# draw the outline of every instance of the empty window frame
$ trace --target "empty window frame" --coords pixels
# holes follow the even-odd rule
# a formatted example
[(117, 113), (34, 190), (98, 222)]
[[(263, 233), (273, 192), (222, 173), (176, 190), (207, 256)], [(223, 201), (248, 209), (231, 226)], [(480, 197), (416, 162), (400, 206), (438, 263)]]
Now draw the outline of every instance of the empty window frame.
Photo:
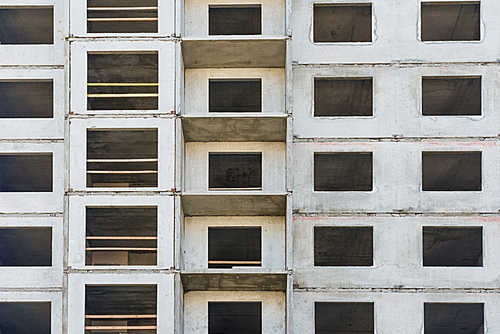
[(482, 266), (482, 227), (423, 227), (423, 265), (428, 266), (463, 267)]
[(85, 333), (90, 334), (98, 332), (105, 333), (123, 333), (140, 331), (141, 334), (152, 334), (156, 333), (157, 325), (157, 285), (86, 285), (85, 290)]
[(315, 4), (313, 17), (314, 33), (314, 43), (329, 42), (372, 42), (372, 4)]
[(262, 302), (208, 302), (208, 334), (232, 333), (245, 334), (258, 334), (262, 333)]
[(220, 153), (209, 153), (209, 189), (254, 190), (262, 190), (262, 153), (230, 153), (222, 152)]
[(315, 302), (315, 334), (322, 334), (355, 333), (375, 333), (374, 328), (374, 303), (366, 302), (359, 303), (335, 302)]
[(314, 227), (314, 266), (373, 266), (373, 227)]
[(12, 81), (0, 81), (0, 118), (53, 118), (53, 80), (14, 80)]
[(473, 2), (421, 2), (421, 41), (480, 41), (480, 1)]
[(53, 186), (53, 158), (52, 153), (30, 153), (28, 154), (0, 154), (0, 192), (52, 192)]
[(28, 333), (33, 334), (51, 334), (51, 302), (0, 302), (0, 313), (1, 317), (0, 326), (0, 331), (3, 333), (16, 334), (24, 334)]
[(248, 4), (243, 5), (209, 5), (209, 35), (261, 35), (262, 33), (261, 4)]
[(209, 227), (208, 232), (208, 268), (230, 268), (238, 266), (262, 266), (261, 255), (262, 251), (261, 242), (262, 236), (261, 227)]
[(455, 77), (422, 77), (422, 114), (425, 116), (481, 116), (481, 77), (471, 77), (467, 78)]
[(350, 153), (314, 153), (314, 191), (371, 191), (373, 187), (373, 160), (371, 152), (366, 152)]
[(373, 78), (314, 78), (314, 117), (360, 116), (373, 116)]
[(422, 191), (482, 191), (481, 152), (422, 152)]
[(209, 112), (233, 112), (237, 113), (242, 112), (262, 112), (262, 79), (209, 79)]
[(87, 33), (158, 33), (158, 0), (133, 0), (125, 2), (117, 0), (87, 0)]
[(157, 265), (157, 207), (86, 207), (86, 265), (119, 265), (123, 266), (132, 265)]
[(158, 110), (158, 52), (140, 52), (135, 53), (88, 53), (87, 104), (87, 110)]
[(424, 303), (424, 334), (453, 334), (457, 333), (464, 334), (484, 334), (484, 303)]
[(121, 130), (87, 130), (87, 187), (158, 187), (158, 130)]
[(52, 266), (52, 227), (24, 227), (22, 228), (0, 228), (0, 266)]
[(38, 6), (36, 7), (10, 7), (4, 8), (0, 7), (0, 44), (54, 44), (54, 15), (52, 6)]

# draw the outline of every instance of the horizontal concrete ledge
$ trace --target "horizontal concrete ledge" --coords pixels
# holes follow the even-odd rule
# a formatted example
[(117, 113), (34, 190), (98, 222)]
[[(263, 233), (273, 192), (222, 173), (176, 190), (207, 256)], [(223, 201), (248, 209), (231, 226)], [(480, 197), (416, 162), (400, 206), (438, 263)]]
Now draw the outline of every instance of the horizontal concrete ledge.
[(235, 68), (285, 68), (286, 42), (287, 37), (253, 36), (211, 36), (207, 37), (188, 37), (182, 39), (182, 49), (184, 64), (184, 68), (224, 68), (228, 67)]
[(241, 192), (224, 192), (206, 193), (202, 194), (198, 193), (193, 194), (185, 193), (181, 195), (182, 203), (182, 207), (186, 216), (284, 216), (286, 213), (286, 193), (274, 194), (260, 194), (256, 193), (250, 194), (247, 193)]
[(408, 288), (404, 287), (400, 288), (399, 287), (387, 288), (382, 287), (378, 288), (328, 288), (306, 287), (298, 287), (294, 286), (293, 291), (296, 292), (312, 292), (323, 293), (328, 292), (343, 293), (351, 295), (354, 293), (358, 294), (359, 293), (425, 293), (432, 294), (436, 293), (451, 294), (496, 294), (500, 293), (500, 288)]
[(70, 42), (94, 42), (117, 41), (138, 41), (142, 42), (155, 41), (168, 41), (175, 42), (179, 40), (179, 38), (171, 36), (163, 36), (145, 33), (141, 34), (141, 33), (134, 34), (133, 38), (128, 34), (108, 34), (105, 36), (101, 36), (104, 34), (90, 34), (83, 36), (67, 36), (66, 40)]
[(274, 116), (249, 116), (236, 115), (232, 114), (230, 115), (208, 116), (182, 116), (182, 125), (185, 142), (282, 142), (286, 141), (287, 124), (286, 115)]
[(160, 195), (167, 196), (171, 196), (176, 193), (173, 191), (159, 191), (143, 190), (145, 191), (133, 190), (128, 191), (126, 190), (114, 190), (92, 191), (74, 191), (70, 190), (66, 192), (66, 196), (100, 196), (109, 195), (132, 196), (156, 196)]
[(184, 291), (270, 291), (286, 291), (287, 273), (277, 274), (203, 274), (181, 273), (181, 277)]
[(163, 274), (161, 275), (169, 274), (173, 275), (179, 272), (172, 269), (166, 269), (152, 268), (148, 269), (142, 268), (133, 268), (128, 269), (127, 267), (113, 268), (108, 267), (106, 268), (101, 268), (97, 267), (95, 268), (77, 269), (71, 268), (65, 269), (63, 273), (70, 274), (116, 274), (125, 275), (129, 274), (133, 275), (142, 274), (149, 274), (153, 275), (158, 274)]

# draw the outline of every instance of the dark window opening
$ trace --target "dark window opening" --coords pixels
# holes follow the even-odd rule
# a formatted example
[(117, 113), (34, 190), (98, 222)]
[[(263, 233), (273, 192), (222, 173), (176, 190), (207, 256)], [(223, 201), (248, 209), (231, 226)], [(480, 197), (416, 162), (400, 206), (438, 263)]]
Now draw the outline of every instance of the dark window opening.
[(261, 227), (209, 227), (208, 234), (208, 268), (230, 268), (238, 266), (261, 266)]
[(208, 302), (208, 320), (209, 334), (235, 333), (242, 334), (258, 334), (262, 333), (262, 302)]
[(30, 227), (28, 228), (0, 228), (0, 266), (52, 266), (52, 227), (46, 227), (42, 228), (36, 227)]
[(365, 302), (359, 303), (329, 302), (315, 302), (315, 334), (322, 334), (355, 333), (375, 333), (374, 328), (374, 303)]
[(243, 189), (250, 190), (255, 189), (259, 190), (262, 189), (262, 153), (209, 153), (209, 189)]
[(0, 302), (0, 313), (1, 317), (0, 326), (0, 330), (2, 333), (15, 334), (24, 334), (28, 333), (33, 334), (51, 334), (51, 302)]
[(424, 2), (421, 5), (421, 41), (467, 41), (480, 40), (480, 2), (454, 2), (450, 3)]
[(118, 265), (122, 266), (133, 265), (157, 265), (157, 207), (118, 207), (94, 208), (88, 207), (86, 210), (86, 265)]
[(314, 7), (314, 42), (372, 42), (372, 4), (355, 4), (357, 5), (347, 4), (321, 5), (316, 4)]
[(456, 266), (461, 267), (482, 266), (482, 227), (423, 227), (423, 266), (444, 266), (449, 267)]
[(0, 44), (8, 45), (9, 44), (54, 44), (54, 15), (52, 6), (48, 7), (28, 8), (0, 8)]
[(158, 0), (130, 0), (125, 2), (118, 0), (87, 0), (87, 33), (158, 33)]
[(314, 266), (373, 266), (373, 227), (314, 227)]
[(314, 153), (314, 191), (371, 191), (373, 187), (373, 164), (372, 153)]
[(259, 35), (262, 33), (261, 22), (261, 7), (260, 3), (255, 5), (233, 5), (229, 6), (225, 5), (209, 5), (209, 35)]
[(449, 77), (445, 78), (422, 78), (422, 114), (425, 116), (446, 116), (475, 115), (481, 115), (481, 77), (471, 78), (458, 78)]
[(52, 153), (31, 153), (29, 154), (0, 154), (0, 192), (52, 192), (53, 172), (53, 158)]
[(314, 116), (319, 117), (358, 116), (373, 116), (373, 78), (363, 79), (364, 78), (347, 79), (323, 79), (316, 78), (314, 81)]
[(158, 187), (158, 130), (87, 130), (87, 187)]
[(424, 334), (453, 334), (457, 333), (464, 334), (484, 334), (484, 321), (483, 317), (484, 313), (484, 304), (480, 303), (424, 303)]
[(149, 52), (147, 53), (109, 53), (105, 54), (93, 53), (88, 53), (87, 109), (90, 110), (158, 110), (158, 52)]
[(0, 81), (0, 118), (53, 118), (53, 84), (52, 80), (18, 80), (14, 81)]
[(136, 332), (143, 334), (152, 334), (156, 333), (157, 325), (157, 285), (140, 285), (86, 285), (85, 290), (85, 333), (88, 334), (96, 333), (96, 330), (102, 333), (116, 333), (116, 329), (120, 329), (119, 333)]
[(262, 112), (262, 86), (261, 79), (247, 79), (243, 80), (235, 79), (209, 79), (209, 112)]
[(481, 171), (481, 152), (422, 152), (422, 187), (423, 191), (478, 191), (482, 190)]

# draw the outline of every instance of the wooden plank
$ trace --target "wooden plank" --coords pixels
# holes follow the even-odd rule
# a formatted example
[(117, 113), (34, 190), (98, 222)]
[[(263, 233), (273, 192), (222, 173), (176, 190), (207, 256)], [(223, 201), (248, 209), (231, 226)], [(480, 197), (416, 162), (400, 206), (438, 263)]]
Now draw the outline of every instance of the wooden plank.
[(157, 86), (160, 84), (156, 83), (87, 83), (87, 86)]
[(86, 315), (85, 318), (90, 319), (129, 319), (148, 318), (157, 318), (157, 315)]
[(159, 172), (157, 171), (87, 171), (88, 174), (156, 174)]
[(86, 250), (89, 251), (157, 251), (157, 248), (153, 248), (129, 247), (121, 247), (123, 248), (117, 247), (87, 247)]
[(99, 21), (103, 22), (112, 21), (124, 21), (122, 22), (129, 21), (158, 21), (158, 18), (88, 18), (87, 21)]
[(234, 191), (241, 190), (262, 190), (262, 187), (250, 187), (248, 188), (209, 188), (209, 190), (223, 191), (228, 190)]
[(123, 162), (156, 162), (159, 160), (157, 159), (152, 158), (150, 159), (87, 159), (87, 162), (98, 163), (104, 163)]
[(96, 330), (100, 329), (115, 330), (132, 329), (130, 330), (149, 329), (157, 329), (157, 326), (85, 326), (85, 329), (88, 330)]
[(133, 236), (135, 237), (129, 236), (87, 236), (86, 239), (91, 240), (157, 240), (157, 237), (149, 237)]
[(128, 98), (133, 97), (157, 97), (160, 95), (157, 93), (124, 93), (122, 94), (87, 94), (87, 97), (109, 98), (118, 97), (124, 97)]
[(157, 7), (88, 7), (87, 10), (92, 11), (110, 11), (121, 10), (125, 11), (130, 10), (134, 11), (139, 10), (156, 10), (159, 8)]
[(209, 264), (232, 264), (236, 265), (255, 264), (260, 265), (263, 263), (260, 261), (208, 261)]

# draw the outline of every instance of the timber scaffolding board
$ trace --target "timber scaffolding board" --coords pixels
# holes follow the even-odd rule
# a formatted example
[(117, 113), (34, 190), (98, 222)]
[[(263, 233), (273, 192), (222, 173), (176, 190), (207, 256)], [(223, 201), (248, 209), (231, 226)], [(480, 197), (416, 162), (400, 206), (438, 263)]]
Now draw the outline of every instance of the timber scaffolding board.
[[(135, 326), (131, 326), (109, 325), (91, 325), (89, 326), (85, 326), (85, 330), (118, 330), (122, 329), (131, 330), (157, 330), (157, 325)], [(156, 319), (158, 315), (86, 315), (85, 318), (88, 319), (98, 319), (102, 320), (103, 319), (108, 320), (112, 319), (112, 320), (135, 319)]]

